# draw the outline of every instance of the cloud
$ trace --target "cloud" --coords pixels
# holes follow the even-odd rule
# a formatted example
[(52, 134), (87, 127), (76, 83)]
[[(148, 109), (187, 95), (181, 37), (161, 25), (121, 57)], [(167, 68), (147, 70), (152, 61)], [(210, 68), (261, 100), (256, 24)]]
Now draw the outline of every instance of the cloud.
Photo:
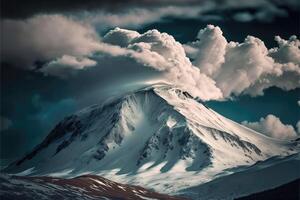
[(141, 7), (136, 7), (128, 9), (123, 10), (119, 12), (110, 12), (103, 10), (92, 12), (88, 12), (78, 13), (74, 14), (74, 17), (81, 20), (85, 23), (91, 24), (96, 27), (100, 30), (106, 30), (110, 28), (118, 27), (129, 28), (135, 28), (147, 25), (147, 24), (155, 22), (160, 21), (165, 17), (191, 18), (198, 18), (203, 11), (206, 10), (206, 6), (192, 5), (184, 6), (168, 5), (170, 6), (148, 7), (147, 8)]
[(255, 15), (254, 17), (250, 12), (239, 12), (233, 15), (233, 19), (237, 20), (235, 21), (245, 22), (249, 22), (255, 19)]
[[(163, 77), (168, 81), (186, 88), (192, 93), (204, 100), (217, 99), (222, 97), (221, 91), (215, 86), (215, 82), (207, 76), (203, 74), (195, 67), (192, 64), (186, 56), (183, 46), (172, 37), (166, 33), (161, 33), (156, 30), (149, 30), (143, 34), (139, 34), (134, 31), (123, 30), (118, 28), (111, 31), (104, 37), (103, 41), (110, 42), (110, 41), (115, 44), (119, 42), (119, 46), (125, 46), (131, 52), (129, 57), (132, 57), (145, 66), (153, 68), (161, 72)], [(112, 35), (120, 39), (111, 40)], [(125, 37), (127, 41), (124, 40)]]
[(232, 18), (237, 21), (242, 22), (250, 22), (254, 20), (259, 21), (265, 22), (266, 23), (271, 22), (273, 21), (275, 17), (286, 17), (288, 16), (288, 12), (285, 10), (281, 8), (272, 5), (263, 9), (259, 9), (252, 13), (248, 11), (238, 12), (234, 14), (233, 14)]
[[(2, 61), (9, 62), (26, 69), (33, 69), (48, 75), (56, 76), (62, 78), (67, 78), (86, 71), (90, 72), (89, 68), (102, 68), (98, 72), (105, 76), (114, 76), (121, 71), (124, 77), (132, 77), (142, 74), (144, 78), (152, 76), (155, 70), (158, 79), (162, 79), (188, 89), (192, 93), (204, 100), (227, 98), (233, 95), (248, 94), (253, 96), (262, 95), (265, 89), (274, 86), (278, 87), (284, 90), (291, 90), (300, 87), (300, 43), (296, 36), (292, 36), (288, 41), (278, 37), (274, 37), (279, 46), (268, 50), (261, 40), (250, 35), (241, 43), (227, 41), (219, 27), (210, 25), (199, 31), (196, 41), (183, 45), (178, 42), (170, 35), (154, 30), (150, 30), (142, 34), (135, 31), (118, 28), (111, 30), (101, 38), (97, 34), (94, 26), (74, 18), (60, 15), (39, 15), (26, 20), (1, 20), (2, 34), (4, 38), (1, 51)], [(35, 65), (36, 61), (41, 61), (45, 64), (37, 69)], [(192, 63), (188, 57), (192, 58)]]
[(93, 27), (90, 26), (61, 15), (41, 15), (25, 20), (1, 20), (1, 36), (2, 34), (1, 55), (2, 61), (13, 63), (24, 68), (33, 68), (34, 62), (51, 60), (64, 55), (70, 55), (75, 56), (88, 54), (97, 49), (99, 45), (98, 40), (98, 36)]
[(118, 45), (127, 49), (128, 53), (126, 56), (134, 59), (144, 67), (149, 67), (161, 72), (162, 77), (166, 80), (186, 88), (192, 93), (204, 100), (217, 99), (222, 97), (222, 93), (215, 85), (214, 81), (204, 74), (200, 73), (199, 69), (193, 66), (189, 59), (186, 56), (184, 49), (180, 43), (178, 42), (171, 36), (166, 33), (161, 33), (156, 30), (150, 30), (142, 34), (132, 31), (117, 28), (107, 33), (103, 38), (103, 41)]
[(269, 50), (267, 56), (273, 59), (272, 69), (263, 73), (253, 85), (246, 90), (246, 92), (253, 96), (259, 95), (263, 95), (263, 90), (270, 87), (275, 86), (282, 89), (287, 91), (295, 89), (300, 87), (300, 43), (299, 39), (295, 36), (290, 36), (289, 40), (285, 40), (276, 35), (275, 39), (280, 47), (276, 47)]
[[(297, 135), (296, 131), (294, 130), (293, 126), (289, 125), (286, 125), (281, 122), (279, 118), (273, 115), (270, 114), (265, 117), (266, 118), (261, 118), (260, 121), (256, 122), (253, 122), (243, 121), (242, 124), (250, 128), (266, 135), (270, 137), (272, 137), (280, 139), (291, 139), (296, 137)], [(299, 128), (298, 126), (299, 122), (298, 121), (297, 127)]]
[[(4, 2), (1, 8), (1, 17), (8, 18), (22, 18), (31, 17), (38, 14), (47, 13), (71, 13), (79, 11), (84, 11), (95, 12), (99, 11), (114, 13), (121, 13), (136, 8), (154, 10), (166, 7), (185, 7), (190, 4), (190, 8), (195, 7), (202, 7), (209, 11), (214, 10), (223, 10), (243, 8), (247, 8), (258, 9), (267, 12), (276, 12), (276, 9), (282, 8), (297, 9), (300, 3), (296, 0), (287, 0), (283, 1), (273, 0), (240, 0), (238, 3), (233, 0), (223, 0), (221, 4), (219, 0), (154, 0), (151, 1), (147, 0), (129, 0), (125, 1), (119, 0), (115, 0), (112, 2), (108, 0), (103, 0), (99, 1), (95, 0), (88, 0), (84, 1), (76, 0), (64, 0), (52, 2), (48, 2), (46, 1), (41, 4), (38, 0), (27, 0), (26, 2), (14, 0)], [(189, 14), (189, 11), (184, 14)], [(21, 10), (17, 8), (23, 8)]]
[(278, 43), (279, 47), (268, 49), (260, 39), (249, 35), (242, 43), (232, 42), (227, 42), (226, 38), (224, 37), (220, 28), (209, 24), (207, 27), (199, 31), (196, 41), (184, 45), (186, 51), (188, 56), (193, 59), (193, 64), (199, 68), (205, 74), (215, 80), (216, 84), (222, 91), (224, 97), (229, 97), (233, 95), (248, 94), (255, 96), (263, 94), (264, 89), (274, 86), (278, 87), (284, 90), (291, 90), (300, 87), (300, 56), (299, 41), (296, 36), (291, 36), (289, 40), (284, 40), (278, 36), (274, 38)]
[(270, 49), (269, 54), (275, 61), (282, 64), (289, 63), (293, 63), (297, 65), (299, 65), (300, 63), (300, 49), (299, 51), (300, 46), (300, 42), (295, 35), (294, 35), (290, 37), (289, 40), (282, 39), (280, 36), (276, 36), (274, 40), (278, 43), (279, 47), (277, 47)]
[(106, 43), (112, 44), (113, 45), (117, 45), (121, 47), (127, 47), (132, 40), (140, 36), (140, 35), (138, 32), (130, 30), (122, 29), (118, 27), (112, 30), (111, 30), (104, 36), (102, 41)]
[[(42, 72), (47, 75), (51, 75), (60, 77), (61, 78), (66, 78), (70, 76), (75, 74), (77, 70), (83, 69), (87, 67), (96, 66), (97, 62), (88, 58), (82, 57), (83, 58), (66, 55), (63, 56), (53, 61), (52, 61), (45, 66), (44, 66), (39, 70)], [(71, 68), (72, 70), (69, 69)]]
[[(83, 59), (78, 64), (78, 59), (73, 57), (64, 57), (51, 62), (39, 70), (45, 73), (62, 77), (73, 74), (79, 70), (86, 69), (86, 63), (95, 68), (100, 68), (97, 73), (112, 77), (119, 73), (124, 77), (131, 77), (131, 83), (138, 79), (139, 74), (143, 74), (144, 80), (146, 81), (152, 78), (153, 70), (156, 75), (155, 80), (160, 81), (166, 81), (182, 87), (189, 91), (195, 96), (197, 96), (203, 100), (217, 99), (222, 98), (222, 94), (219, 88), (215, 87), (215, 82), (210, 78), (204, 74), (200, 73), (199, 69), (193, 66), (189, 59), (186, 56), (184, 49), (180, 43), (175, 40), (172, 36), (165, 33), (161, 33), (156, 30), (150, 30), (142, 34), (135, 31), (127, 30), (119, 28), (115, 28), (107, 33), (102, 40), (103, 44), (101, 46), (107, 48), (100, 48), (92, 54), (87, 59)], [(90, 69), (85, 72), (89, 73), (94, 69)], [(69, 61), (71, 58), (72, 62)]]
[[(144, 0), (139, 1), (133, 0), (129, 0), (125, 1), (119, 0), (114, 0), (113, 2), (106, 0), (99, 1), (97, 0), (87, 0), (83, 2), (79, 0), (64, 0), (53, 2), (45, 2), (42, 4), (36, 0), (28, 0), (26, 3), (13, 0), (6, 2), (1, 7), (1, 16), (7, 18), (18, 18), (31, 17), (34, 15), (43, 13), (47, 12), (51, 14), (61, 12), (75, 12), (79, 10), (88, 11), (102, 11), (114, 13), (115, 12), (122, 12), (139, 7), (140, 8), (154, 8), (174, 6), (181, 6), (185, 7), (186, 4), (191, 5), (201, 5), (209, 3), (205, 1), (200, 2), (197, 0), (188, 0), (184, 1), (180, 0), (173, 1), (165, 0), (152, 0), (154, 1)], [(18, 5), (17, 7), (22, 7), (22, 10), (17, 10), (16, 5)]]
[(87, 55), (100, 48), (98, 31), (103, 31), (118, 26), (135, 28), (145, 24), (157, 21), (166, 16), (197, 17), (202, 7), (200, 6), (182, 6), (170, 5), (170, 6), (150, 8), (134, 8), (118, 12), (112, 12), (104, 10), (97, 10), (97, 12), (86, 12), (82, 10), (78, 12), (70, 14), (39, 14), (23, 20), (19, 19), (0, 19), (0, 33), (2, 37), (0, 61), (12, 63), (15, 65), (33, 69), (35, 62), (40, 61), (45, 62), (60, 57), (64, 55), (77, 56)]
[(1, 116), (0, 117), (0, 131), (2, 131), (6, 130), (10, 127), (12, 126), (12, 121), (9, 119), (5, 117)]
[[(79, 22), (57, 15), (59, 16), (39, 16), (36, 18), (17, 22), (16, 29), (26, 28), (23, 32), (28, 35), (32, 33), (28, 41), (14, 45), (9, 50), (5, 49), (2, 53), (7, 61), (16, 62), (20, 67), (41, 72), (46, 75), (55, 76), (64, 79), (70, 79), (70, 82), (90, 82), (99, 86), (99, 81), (103, 84), (112, 83), (122, 79), (127, 82), (156, 80), (154, 81), (166, 81), (177, 85), (183, 87), (188, 90), (194, 95), (204, 100), (217, 99), (222, 98), (222, 92), (215, 86), (215, 81), (199, 71), (190, 61), (186, 55), (184, 49), (181, 44), (174, 39), (171, 35), (154, 30), (150, 30), (142, 34), (134, 31), (118, 28), (111, 30), (102, 38), (97, 37), (92, 28), (83, 25)], [(37, 60), (46, 60), (44, 65), (37, 69), (32, 68)], [(78, 29), (79, 33), (72, 33)], [(46, 22), (48, 18), (51, 22)], [(29, 46), (31, 50), (27, 50)]]
[(194, 59), (193, 63), (196, 66), (201, 66), (201, 71), (208, 75), (208, 76), (212, 76), (216, 71), (218, 71), (221, 65), (225, 60), (225, 55), (227, 44), (227, 40), (222, 36), (222, 32), (220, 28), (209, 24), (206, 28), (200, 30), (197, 36), (198, 40), (189, 44), (184, 46), (186, 50), (188, 55)]

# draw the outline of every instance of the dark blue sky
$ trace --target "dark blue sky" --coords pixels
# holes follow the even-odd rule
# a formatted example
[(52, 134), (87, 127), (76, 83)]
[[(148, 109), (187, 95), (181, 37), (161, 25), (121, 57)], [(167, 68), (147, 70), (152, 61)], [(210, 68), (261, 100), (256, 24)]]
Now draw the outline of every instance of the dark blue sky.
[[(82, 94), (78, 92), (83, 90), (78, 87), (86, 89), (88, 94), (92, 84), (88, 82), (75, 84), (49, 76), (42, 76), (37, 72), (23, 70), (2, 63), (1, 70), (1, 116), (4, 116), (11, 120), (12, 124), (9, 128), (1, 132), (1, 150), (0, 158), (10, 161), (16, 159), (32, 149), (36, 145), (47, 135), (54, 125), (66, 116), (86, 106), (90, 103), (97, 103), (99, 98), (94, 98), (88, 102), (82, 103), (80, 99)], [(286, 38), (294, 34), (299, 34), (299, 21), (300, 17), (299, 12), (290, 10), (288, 16), (275, 17), (272, 21), (261, 21), (255, 20), (248, 22), (240, 22), (232, 19), (232, 13), (239, 12), (242, 10), (231, 10), (231, 11), (211, 13), (208, 14), (218, 14), (223, 20), (191, 19), (165, 18), (164, 20), (146, 25), (135, 30), (142, 32), (151, 29), (157, 29), (162, 32), (166, 32), (174, 36), (179, 42), (184, 43), (194, 40), (199, 30), (209, 24), (219, 25), (223, 32), (225, 37), (229, 40), (241, 42), (248, 35), (253, 35), (263, 40), (268, 48), (275, 46), (274, 37), (276, 35)], [(246, 120), (249, 121), (257, 121), (261, 118), (269, 114), (273, 114), (280, 118), (283, 122), (295, 126), (300, 117), (297, 102), (300, 98), (300, 89), (292, 90), (287, 92), (277, 88), (270, 88), (265, 91), (265, 95), (256, 97), (251, 97), (247, 95), (242, 95), (231, 100), (223, 102), (209, 101), (207, 105), (227, 117), (239, 122)]]

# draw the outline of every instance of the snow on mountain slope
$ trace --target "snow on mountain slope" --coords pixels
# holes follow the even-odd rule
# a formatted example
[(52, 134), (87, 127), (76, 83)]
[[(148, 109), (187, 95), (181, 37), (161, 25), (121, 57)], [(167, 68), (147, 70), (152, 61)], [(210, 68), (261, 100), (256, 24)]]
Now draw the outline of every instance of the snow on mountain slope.
[[(207, 183), (201, 184), (197, 186), (191, 187), (178, 192), (177, 194), (182, 194), (189, 198), (194, 199), (220, 199), (224, 200), (229, 199), (234, 199), (274, 188), (290, 182), (300, 178), (300, 154), (295, 154), (290, 156), (284, 157), (273, 157), (268, 159), (264, 161), (259, 162), (254, 165), (241, 168), (230, 169), (235, 173), (229, 175), (220, 177), (213, 180)], [(300, 194), (299, 192), (300, 186), (298, 189), (292, 192)], [(270, 198), (275, 199), (276, 197)]]
[(127, 185), (114, 182), (99, 176), (93, 175), (89, 175), (81, 176), (69, 179), (46, 177), (33, 177), (11, 176), (0, 174), (0, 198), (3, 200), (34, 200), (32, 199), (47, 200), (56, 199), (63, 200), (188, 200), (180, 197), (174, 197), (150, 191), (138, 186)]
[(284, 156), (298, 152), (299, 148), (296, 142), (272, 139), (247, 128), (220, 115), (197, 101), (188, 93), (173, 87), (160, 85), (132, 92), (120, 97), (113, 98), (99, 105), (92, 106), (66, 118), (55, 127), (43, 142), (39, 145), (29, 154), (11, 165), (3, 171), (10, 173), (21, 173), (21, 175), (46, 175), (70, 177), (88, 173), (97, 174), (116, 181), (138, 185), (169, 193), (175, 193), (180, 190), (194, 186), (231, 173), (223, 170), (235, 167), (254, 164), (255, 162), (279, 155)]

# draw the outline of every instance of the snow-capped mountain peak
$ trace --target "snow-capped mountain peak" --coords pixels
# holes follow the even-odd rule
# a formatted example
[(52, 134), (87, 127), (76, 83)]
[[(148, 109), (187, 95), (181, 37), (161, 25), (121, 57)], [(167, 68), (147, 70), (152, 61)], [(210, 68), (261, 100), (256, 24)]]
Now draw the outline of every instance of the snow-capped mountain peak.
[(288, 155), (298, 151), (297, 143), (288, 141), (282, 141), (270, 138), (247, 128), (220, 115), (193, 98), (189, 93), (177, 88), (164, 85), (158, 85), (132, 92), (80, 111), (66, 118), (58, 124), (54, 128), (41, 144), (25, 157), (9, 166), (5, 171), (12, 173), (26, 172), (32, 175), (73, 176), (88, 173), (98, 174), (111, 179), (132, 184), (136, 184), (152, 188), (171, 192), (198, 184), (202, 182), (207, 182), (227, 170), (238, 166), (249, 165), (276, 155)]

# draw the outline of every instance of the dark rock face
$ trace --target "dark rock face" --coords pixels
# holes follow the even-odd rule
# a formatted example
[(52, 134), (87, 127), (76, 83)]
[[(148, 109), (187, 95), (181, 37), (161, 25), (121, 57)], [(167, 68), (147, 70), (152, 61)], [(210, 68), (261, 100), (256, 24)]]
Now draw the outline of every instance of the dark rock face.
[(146, 199), (171, 200), (188, 200), (180, 197), (175, 197), (154, 192), (138, 186), (134, 186), (117, 183), (96, 175), (85, 175), (70, 179), (55, 178), (49, 177), (30, 177), (10, 176), (1, 174), (0, 177), (0, 199), (5, 200), (41, 200), (39, 199), (54, 200), (58, 199), (67, 200), (97, 200), (101, 199), (118, 200), (141, 200)]
[[(164, 127), (158, 131), (151, 136), (148, 140), (141, 152), (141, 155), (136, 164), (139, 165), (154, 157), (158, 160), (167, 160), (169, 167), (173, 166), (172, 161), (174, 157), (178, 158), (183, 160), (191, 158), (195, 161), (193, 165), (190, 169), (197, 170), (205, 166), (208, 166), (211, 162), (210, 163), (211, 152), (208, 146), (201, 141), (201, 139), (194, 135), (188, 128), (184, 127), (180, 127), (171, 129), (167, 127)], [(200, 158), (202, 161), (199, 162)], [(174, 151), (176, 146), (176, 151)]]
[(228, 143), (232, 146), (238, 148), (242, 148), (244, 152), (246, 152), (251, 153), (252, 151), (259, 155), (261, 155), (261, 150), (255, 145), (251, 143), (240, 139), (237, 135), (233, 135), (223, 131), (221, 131), (214, 129), (210, 128), (211, 133), (215, 140), (218, 140), (219, 138), (223, 139), (226, 143)]

